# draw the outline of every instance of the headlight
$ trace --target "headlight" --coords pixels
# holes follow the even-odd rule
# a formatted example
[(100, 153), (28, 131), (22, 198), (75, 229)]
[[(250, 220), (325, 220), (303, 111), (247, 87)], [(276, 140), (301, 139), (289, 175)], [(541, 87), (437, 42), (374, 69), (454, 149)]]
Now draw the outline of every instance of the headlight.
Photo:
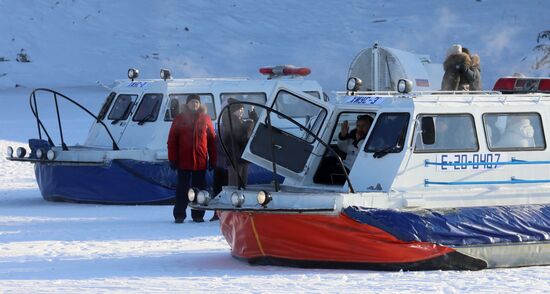
[(272, 197), (269, 192), (262, 190), (258, 192), (257, 196), (257, 200), (259, 204), (265, 207), (272, 199)]
[(241, 207), (244, 203), (245, 202), (245, 198), (244, 194), (237, 192), (233, 192), (231, 195), (231, 201), (233, 205), (233, 206), (237, 207)]
[(400, 93), (408, 93), (412, 91), (412, 87), (413, 87), (412, 81), (405, 79), (400, 79), (397, 84), (397, 91)]
[(198, 194), (199, 194), (199, 190), (196, 188), (190, 188), (187, 194), (189, 202), (196, 203)]
[(362, 80), (358, 78), (354, 77), (350, 77), (347, 82), (347, 89), (348, 91), (352, 91), (354, 92), (359, 90), (362, 84)]
[(49, 149), (46, 153), (46, 158), (49, 160), (54, 160), (56, 156), (55, 150), (54, 152), (51, 148), (50, 151)]
[(132, 80), (132, 81), (138, 77), (139, 75), (139, 70), (132, 68), (131, 67), (128, 71), (128, 78)]
[(43, 150), (40, 148), (39, 147), (36, 151), (36, 158), (41, 159), (43, 158), (44, 154)]
[(16, 150), (16, 156), (19, 158), (23, 158), (26, 154), (26, 149), (22, 147), (18, 147)]
[(13, 153), (14, 151), (12, 147), (10, 146), (8, 146), (6, 150), (6, 156), (9, 157), (13, 157)]
[(161, 79), (165, 80), (170, 79), (172, 78), (171, 73), (168, 69), (161, 69), (160, 74)]
[(211, 199), (208, 191), (202, 190), (198, 192), (197, 199), (197, 203), (201, 205), (207, 206), (210, 200)]

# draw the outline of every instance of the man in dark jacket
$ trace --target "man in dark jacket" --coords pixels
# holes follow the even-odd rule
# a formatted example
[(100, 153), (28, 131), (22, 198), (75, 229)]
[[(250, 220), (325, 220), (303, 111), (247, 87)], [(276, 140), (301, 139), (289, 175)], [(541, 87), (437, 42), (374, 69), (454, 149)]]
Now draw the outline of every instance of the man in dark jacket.
[(253, 108), (249, 113), (250, 119), (243, 119), (244, 107), (236, 98), (229, 98), (228, 100), (229, 110), (222, 115), (222, 134), (224, 143), (230, 155), (230, 157), (237, 165), (237, 171), (230, 165), (228, 169), (228, 184), (234, 186), (238, 186), (239, 184), (238, 180), (240, 175), (243, 185), (247, 185), (248, 169), (248, 162), (241, 158), (254, 126), (258, 119), (258, 115)]
[[(182, 223), (186, 217), (186, 211), (188, 204), (187, 192), (191, 186), (200, 189), (206, 189), (206, 183), (205, 174), (209, 162), (212, 169), (215, 165), (217, 156), (215, 142), (216, 137), (213, 125), (209, 116), (200, 110), (200, 98), (197, 94), (192, 94), (187, 97), (185, 109), (179, 114), (175, 118), (171, 126), (168, 138), (168, 157), (171, 168), (177, 169), (178, 177), (178, 182), (176, 190), (176, 202), (173, 210), (173, 214), (176, 223)], [(200, 210), (191, 210), (192, 218), (194, 222), (203, 222), (204, 211)]]

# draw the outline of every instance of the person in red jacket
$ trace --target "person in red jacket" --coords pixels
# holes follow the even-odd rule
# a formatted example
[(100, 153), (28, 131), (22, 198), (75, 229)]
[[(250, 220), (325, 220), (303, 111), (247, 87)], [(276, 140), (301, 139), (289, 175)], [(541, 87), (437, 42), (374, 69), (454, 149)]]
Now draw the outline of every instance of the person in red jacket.
[[(173, 119), (168, 138), (168, 157), (171, 169), (177, 169), (178, 179), (178, 183), (176, 189), (176, 200), (173, 212), (175, 223), (183, 223), (186, 217), (186, 210), (189, 202), (187, 194), (190, 187), (195, 187), (199, 189), (206, 189), (206, 182), (205, 175), (207, 168), (214, 168), (216, 161), (216, 136), (212, 122), (209, 116), (200, 110), (200, 98), (197, 94), (192, 94), (187, 97), (185, 109)], [(191, 209), (191, 215), (194, 222), (203, 222), (204, 211)]]

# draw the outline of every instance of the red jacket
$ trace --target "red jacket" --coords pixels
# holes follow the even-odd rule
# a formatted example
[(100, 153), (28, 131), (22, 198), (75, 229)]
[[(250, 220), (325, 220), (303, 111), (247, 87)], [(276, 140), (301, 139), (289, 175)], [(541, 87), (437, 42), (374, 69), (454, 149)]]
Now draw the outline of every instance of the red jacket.
[(194, 113), (187, 110), (176, 116), (172, 123), (168, 138), (168, 160), (176, 162), (178, 169), (189, 170), (207, 170), (207, 160), (210, 160), (211, 167), (215, 165), (217, 157), (215, 141), (216, 136), (212, 122), (209, 116), (199, 111)]

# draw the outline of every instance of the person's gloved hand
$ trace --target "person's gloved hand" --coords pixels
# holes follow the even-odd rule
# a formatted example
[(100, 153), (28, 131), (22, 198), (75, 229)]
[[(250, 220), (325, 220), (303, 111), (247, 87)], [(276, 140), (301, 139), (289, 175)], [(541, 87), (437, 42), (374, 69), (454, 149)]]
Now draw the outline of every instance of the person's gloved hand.
[(172, 170), (177, 170), (177, 165), (176, 161), (169, 161), (169, 165)]

